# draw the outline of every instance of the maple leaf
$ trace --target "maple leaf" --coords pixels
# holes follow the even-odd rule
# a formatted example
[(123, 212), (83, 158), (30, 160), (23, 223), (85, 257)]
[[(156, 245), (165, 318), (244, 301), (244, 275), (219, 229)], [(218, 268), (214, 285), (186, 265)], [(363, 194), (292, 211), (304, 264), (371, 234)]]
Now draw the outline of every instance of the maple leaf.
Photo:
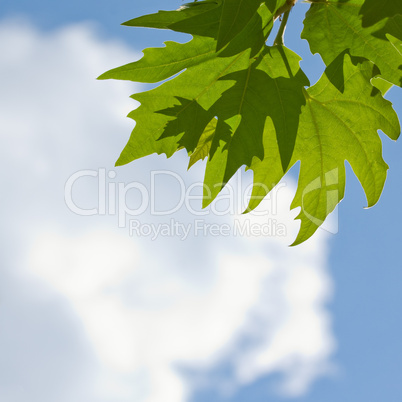
[[(208, 205), (241, 165), (250, 166), (254, 156), (260, 160), (270, 158), (270, 152), (264, 152), (263, 135), (267, 119), (272, 120), (276, 135), (275, 141), (279, 151), (282, 175), (287, 169), (292, 156), (297, 132), (298, 120), (301, 107), (305, 101), (302, 91), (304, 86), (309, 85), (309, 81), (299, 67), (300, 58), (288, 49), (278, 46), (265, 48), (259, 59), (246, 70), (226, 78), (236, 80), (236, 85), (226, 92), (217, 106), (223, 108), (227, 114), (223, 116), (224, 122), (221, 126), (224, 134), (219, 135), (219, 128), (221, 122), (218, 118), (217, 131), (214, 139), (216, 151), (210, 153), (210, 157), (207, 163), (205, 177), (205, 196), (203, 206)], [(221, 146), (217, 148), (219, 140)]]
[[(379, 68), (381, 77), (395, 85), (402, 86), (402, 54), (388, 38), (387, 33), (392, 35), (397, 39), (401, 39), (401, 28), (402, 16), (394, 14), (392, 18), (386, 18), (365, 28), (359, 11), (364, 8), (364, 0), (313, 0), (304, 22), (304, 29), (301, 36), (309, 42), (312, 53), (319, 53), (327, 66), (346, 49), (349, 49), (351, 55), (365, 58), (374, 62)], [(397, 6), (392, 9), (397, 12)]]
[(121, 25), (136, 27), (143, 27), (163, 29), (169, 29), (175, 31), (201, 36), (211, 37), (216, 39), (219, 28), (219, 23), (222, 11), (222, 1), (206, 0), (204, 1), (186, 4), (177, 10), (171, 11), (160, 11), (157, 13), (143, 16), (127, 21)]
[(185, 69), (201, 63), (216, 57), (215, 51), (216, 41), (211, 39), (195, 36), (192, 40), (186, 43), (182, 44), (170, 41), (165, 42), (165, 48), (150, 48), (144, 50), (144, 57), (138, 61), (110, 70), (99, 77), (99, 79), (109, 79), (109, 78), (147, 83), (155, 83), (166, 79)]
[[(402, 85), (402, 18), (399, 2), (389, 2), (378, 13), (378, 3), (368, 0), (315, 0), (307, 13), (302, 37), (308, 40), (312, 51), (320, 53), (327, 67), (321, 79), (312, 87), (300, 67), (300, 57), (283, 45), (283, 32), (294, 0), (206, 0), (185, 5), (174, 11), (164, 11), (130, 20), (124, 25), (169, 29), (193, 35), (193, 39), (185, 43), (166, 42), (163, 48), (146, 49), (142, 59), (104, 73), (101, 77), (152, 83), (160, 82), (177, 74), (174, 78), (149, 91), (132, 95), (141, 105), (128, 116), (137, 121), (133, 133), (115, 165), (122, 165), (152, 153), (165, 154), (169, 157), (184, 148), (189, 156), (189, 168), (202, 159), (207, 159), (204, 181), (204, 207), (211, 203), (237, 170), (243, 166), (254, 171), (254, 186), (247, 212), (253, 210), (297, 161), (301, 162), (298, 186), (291, 208), (300, 207), (301, 228), (294, 244), (302, 243), (313, 234), (344, 196), (345, 178), (345, 161), (349, 162), (361, 183), (370, 207), (377, 202), (383, 189), (388, 167), (382, 158), (381, 141), (376, 131), (381, 130), (394, 140), (398, 138), (400, 131), (399, 121), (390, 103), (383, 98), (392, 85)], [(265, 45), (275, 20), (285, 11), (274, 46)]]
[(384, 18), (388, 18), (393, 17), (398, 14), (402, 15), (402, 2), (398, 0), (384, 0), (380, 1), (376, 0), (365, 0), (365, 1), (360, 10), (359, 13), (362, 17), (362, 23), (363, 27), (371, 26), (384, 19)]
[[(185, 44), (166, 43), (166, 48), (148, 49), (140, 61), (112, 70), (99, 77), (100, 79), (113, 78), (144, 82), (144, 79), (155, 82), (177, 73), (184, 68), (182, 62), (184, 57), (187, 61), (188, 69), (174, 79), (148, 92), (133, 95), (133, 98), (141, 103), (140, 107), (129, 114), (137, 123), (128, 143), (117, 162), (117, 165), (125, 164), (144, 156), (154, 153), (165, 153), (169, 158), (178, 148), (185, 147), (188, 152), (193, 152), (204, 129), (212, 117), (221, 115), (220, 111), (215, 112), (212, 107), (226, 90), (234, 84), (230, 81), (221, 79), (226, 75), (240, 71), (246, 71), (255, 60), (253, 55), (264, 46), (265, 38), (272, 28), (272, 12), (263, 4), (244, 30), (227, 46), (219, 52), (211, 54), (208, 49), (216, 48), (216, 40), (194, 36), (193, 40)], [(197, 117), (188, 116), (190, 103), (192, 109), (197, 111)], [(187, 126), (192, 135), (184, 135), (183, 126)], [(164, 50), (167, 55), (168, 64), (160, 55)], [(204, 56), (199, 55), (200, 46), (204, 51)], [(179, 98), (187, 101), (178, 105)], [(199, 43), (205, 43), (204, 47)]]
[(378, 202), (384, 186), (388, 167), (382, 157), (382, 143), (377, 131), (381, 130), (394, 141), (398, 138), (401, 130), (398, 118), (390, 102), (384, 99), (379, 91), (373, 90), (369, 81), (377, 72), (375, 66), (370, 62), (353, 65), (348, 54), (340, 56), (329, 66), (319, 82), (307, 90), (307, 103), (301, 115), (297, 147), (294, 157), (301, 160), (300, 176), (297, 192), (291, 207), (301, 206), (300, 218), (302, 225), (295, 244), (300, 243), (312, 235), (344, 196), (345, 180), (345, 160), (349, 162), (364, 189), (369, 208)]
[[(217, 50), (221, 49), (226, 45), (241, 32), (255, 15), (263, 0), (224, 0), (219, 23), (219, 26), (217, 40)], [(288, 3), (293, 3), (293, 0), (266, 0), (265, 3), (266, 7), (271, 11), (272, 18), (276, 18), (281, 13), (284, 6)]]
[[(302, 207), (297, 218), (301, 220), (301, 228), (294, 244), (298, 244), (306, 240), (315, 232), (344, 196), (345, 180), (345, 160), (349, 162), (360, 182), (366, 194), (368, 206), (372, 206), (379, 200), (385, 181), (388, 167), (382, 157), (381, 141), (376, 131), (380, 129), (394, 141), (399, 137), (400, 129), (398, 118), (390, 102), (384, 99), (379, 90), (374, 90), (369, 81), (376, 73), (376, 67), (370, 62), (353, 64), (349, 55), (345, 53), (335, 59), (315, 85), (304, 91), (306, 102), (302, 107), (292, 163), (301, 161), (299, 180), (296, 195), (292, 203), (291, 208)], [(270, 159), (262, 162), (255, 161), (251, 166), (256, 184), (248, 210), (256, 207), (261, 200), (280, 179), (279, 149), (275, 149), (273, 142), (272, 126), (268, 126), (265, 134), (267, 147), (274, 150)]]
[(217, 50), (222, 49), (227, 44), (239, 33), (244, 29), (247, 24), (255, 14), (261, 4), (261, 0), (225, 0), (223, 4), (222, 12), (220, 17), (217, 41)]

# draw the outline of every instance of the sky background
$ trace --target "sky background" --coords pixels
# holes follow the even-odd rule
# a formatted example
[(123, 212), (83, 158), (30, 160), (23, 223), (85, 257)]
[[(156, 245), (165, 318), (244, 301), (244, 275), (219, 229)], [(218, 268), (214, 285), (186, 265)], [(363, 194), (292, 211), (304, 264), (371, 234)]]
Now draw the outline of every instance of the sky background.
[[(267, 200), (261, 208), (279, 207), (273, 217), (287, 228), (287, 237), (190, 236), (183, 242), (176, 236), (161, 236), (153, 241), (147, 236), (130, 236), (128, 228), (119, 228), (116, 215), (77, 216), (66, 207), (63, 187), (70, 176), (80, 170), (115, 172), (106, 184), (137, 182), (149, 189), (151, 170), (169, 170), (180, 176), (187, 187), (202, 180), (202, 163), (187, 172), (185, 158), (180, 152), (169, 160), (154, 155), (116, 170), (113, 164), (126, 142), (134, 123), (124, 116), (137, 105), (128, 96), (147, 87), (143, 85), (94, 79), (106, 70), (140, 58), (142, 48), (161, 45), (166, 40), (184, 41), (188, 37), (170, 32), (122, 27), (119, 23), (143, 14), (177, 8), (183, 2), (170, 0), (66, 2), (3, 0), (0, 5), (0, 150), (2, 166), (0, 284), (0, 400), (10, 402), (135, 402), (346, 401), (400, 401), (402, 396), (402, 266), (400, 252), (401, 145), (383, 137), (384, 158), (391, 168), (380, 204), (366, 211), (364, 192), (348, 167), (346, 195), (332, 221), (332, 227), (340, 226), (337, 235), (320, 230), (309, 242), (295, 248), (288, 248), (299, 227), (289, 207), (295, 188), (296, 169), (285, 181), (275, 200)], [(320, 76), (324, 68), (319, 56), (309, 55), (307, 43), (299, 38), (303, 17), (309, 6), (300, 2), (293, 11), (288, 24), (285, 43), (304, 58), (301, 65), (313, 84)], [(76, 183), (73, 194), (76, 203), (88, 209), (97, 205), (98, 179), (87, 176)], [(156, 185), (157, 206), (167, 209), (177, 201), (178, 183), (173, 176), (161, 176)], [(170, 216), (153, 216), (148, 208), (139, 218), (143, 224), (168, 224), (170, 219), (193, 226), (195, 217), (183, 207)], [(240, 219), (261, 223), (262, 217), (216, 216), (211, 213), (203, 218), (207, 222), (233, 225)], [(402, 117), (401, 91), (391, 90), (387, 96)], [(142, 200), (136, 190), (127, 193), (127, 203), (134, 209)], [(244, 173), (238, 182), (249, 184), (251, 177)]]

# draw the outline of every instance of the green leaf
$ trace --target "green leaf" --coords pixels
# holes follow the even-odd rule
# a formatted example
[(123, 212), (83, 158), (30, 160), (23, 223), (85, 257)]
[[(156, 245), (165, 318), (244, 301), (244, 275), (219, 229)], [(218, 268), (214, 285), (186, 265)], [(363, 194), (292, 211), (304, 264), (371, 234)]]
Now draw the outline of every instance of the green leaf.
[(374, 77), (376, 78), (372, 78), (371, 83), (372, 85), (378, 89), (379, 89), (383, 96), (390, 90), (393, 85), (390, 83), (384, 80), (380, 77)]
[[(402, 56), (402, 41), (396, 38), (391, 35), (387, 34), (387, 37), (388, 39), (393, 45)], [(402, 68), (402, 65), (398, 67), (401, 71)]]
[[(117, 162), (117, 165), (126, 164), (138, 158), (154, 153), (165, 153), (168, 157), (181, 147), (185, 147), (188, 152), (193, 152), (201, 134), (212, 117), (217, 116), (222, 112), (216, 113), (210, 109), (233, 83), (221, 79), (226, 75), (239, 71), (246, 70), (255, 59), (250, 57), (264, 46), (264, 35), (269, 32), (272, 26), (271, 20), (272, 14), (265, 6), (261, 6), (254, 19), (225, 49), (199, 64), (191, 66), (185, 71), (173, 80), (168, 82), (153, 90), (132, 96), (142, 105), (128, 115), (137, 122), (128, 143)], [(166, 76), (167, 69), (162, 66), (158, 67), (161, 58), (148, 56), (160, 50), (153, 49), (140, 60), (147, 68), (151, 66), (155, 67), (153, 75), (157, 79)], [(169, 69), (169, 74), (178, 71), (182, 58), (181, 46), (176, 44), (169, 49), (169, 61), (175, 65), (175, 69)], [(125, 79), (138, 80), (138, 72), (135, 68), (125, 72)], [(191, 103), (196, 103), (197, 116), (189, 117), (185, 111)], [(193, 138), (181, 128), (193, 125)], [(174, 119), (180, 120), (175, 123), (167, 124)], [(184, 102), (177, 106), (179, 97)], [(238, 52), (243, 46), (247, 49)], [(206, 43), (211, 39), (203, 38)], [(189, 48), (193, 42), (196, 38), (188, 44)], [(174, 57), (179, 62), (173, 63)], [(174, 114), (170, 113), (174, 107)], [(168, 47), (163, 50), (168, 52)]]
[(280, 180), (293, 163), (292, 159), (298, 130), (301, 111), (306, 102), (304, 94), (304, 86), (309, 85), (308, 79), (302, 71), (299, 65), (301, 58), (290, 50), (282, 46), (275, 46), (266, 50), (260, 67), (267, 72), (266, 82), (260, 87), (267, 92), (266, 108), (270, 111), (269, 116), (265, 121), (263, 133), (264, 159), (253, 158), (252, 162), (249, 166), (254, 173), (254, 185), (250, 201), (246, 212), (249, 212), (257, 207), (262, 200)]
[[(298, 188), (291, 208), (302, 207), (298, 217), (301, 221), (301, 228), (294, 245), (303, 242), (313, 234), (344, 196), (345, 180), (344, 160), (348, 161), (364, 189), (369, 207), (373, 206), (378, 200), (382, 192), (388, 167), (382, 157), (382, 146), (377, 130), (381, 130), (392, 139), (396, 140), (401, 132), (397, 115), (392, 108), (392, 104), (384, 99), (379, 91), (373, 89), (369, 81), (375, 73), (375, 67), (370, 61), (354, 66), (349, 56), (345, 54), (336, 59), (317, 84), (307, 90), (307, 103), (302, 112), (295, 158), (301, 159), (301, 164)], [(337, 89), (347, 82), (342, 92)]]
[(259, 52), (264, 44), (267, 35), (272, 28), (272, 13), (266, 6), (262, 6), (249, 23), (247, 27), (223, 50), (217, 53), (215, 52), (216, 46), (216, 41), (211, 38), (194, 36), (189, 42), (182, 44), (170, 41), (165, 43), (165, 48), (150, 48), (144, 50), (144, 57), (137, 61), (108, 71), (101, 75), (98, 79), (113, 79), (128, 80), (137, 82), (154, 83), (164, 80), (178, 73), (184, 69), (197, 65), (217, 56), (226, 57), (233, 56), (244, 50), (250, 48), (253, 55)]
[(185, 33), (216, 38), (222, 9), (221, 1), (206, 0), (199, 2), (187, 4), (174, 11), (160, 11), (157, 13), (143, 16), (127, 21), (123, 25), (135, 27), (145, 27), (161, 29), (169, 29)]
[(217, 50), (221, 49), (231, 41), (236, 35), (242, 31), (257, 11), (263, 0), (223, 0), (223, 7), (220, 20), (217, 42)]
[(189, 152), (194, 152), (209, 122), (214, 118), (213, 114), (210, 110), (206, 110), (194, 99), (188, 99), (176, 97), (180, 104), (156, 112), (166, 115), (174, 117), (174, 119), (169, 121), (166, 125), (162, 134), (158, 140), (165, 138), (173, 137), (177, 138), (178, 149), (184, 148)]
[(270, 17), (273, 21), (275, 17), (282, 13), (281, 10), (288, 0), (223, 0), (223, 7), (220, 19), (217, 41), (217, 52), (225, 46), (243, 30), (255, 15), (261, 4), (265, 2), (265, 6), (271, 13)]
[(198, 143), (194, 151), (195, 152), (190, 153), (190, 158), (188, 168), (189, 170), (198, 160), (204, 160), (209, 154), (214, 135), (216, 130), (217, 120), (216, 118), (213, 118), (208, 124), (200, 138)]
[(378, 25), (378, 26), (382, 27), (374, 32), (373, 36), (383, 40), (389, 40), (392, 42), (389, 37), (390, 36), (397, 40), (402, 41), (402, 15), (396, 15), (393, 17), (388, 19), (384, 22)]
[(213, 39), (196, 37), (187, 43), (182, 44), (174, 42), (165, 42), (166, 48), (150, 48), (144, 50), (144, 57), (138, 61), (113, 69), (101, 75), (98, 79), (116, 79), (147, 83), (155, 83), (168, 78), (185, 69), (216, 57), (215, 51), (216, 43)]
[[(372, 0), (312, 0), (312, 5), (306, 16), (302, 36), (309, 41), (311, 51), (320, 53), (327, 67), (321, 79), (312, 88), (300, 67), (300, 57), (283, 45), (265, 46), (275, 18), (292, 7), (294, 0), (206, 0), (186, 5), (175, 11), (165, 11), (128, 21), (126, 25), (169, 29), (194, 35), (188, 43), (166, 42), (165, 47), (145, 50), (142, 59), (104, 73), (99, 79), (110, 78), (153, 83), (178, 75), (154, 89), (133, 96), (141, 105), (128, 115), (137, 123), (116, 165), (122, 165), (152, 153), (164, 154), (168, 157), (185, 148), (189, 157), (189, 168), (198, 161), (207, 158), (203, 206), (208, 205), (242, 165), (254, 172), (254, 182), (252, 195), (246, 212), (252, 211), (292, 167), (300, 161), (299, 183), (291, 208), (300, 208), (301, 227), (294, 244), (302, 243), (313, 234), (344, 196), (345, 180), (345, 160), (349, 163), (361, 183), (370, 207), (377, 202), (382, 192), (388, 167), (382, 158), (382, 145), (378, 133), (380, 129), (392, 139), (397, 139), (400, 132), (399, 122), (390, 102), (382, 98), (392, 85), (402, 85), (402, 16), (399, 2), (385, 2), (383, 10)], [(288, 18), (284, 18), (279, 32), (283, 32)]]
[[(101, 75), (98, 79), (117, 79), (148, 83), (156, 83), (172, 76), (183, 70), (204, 62), (219, 55), (225, 57), (234, 55), (247, 48), (251, 48), (253, 54), (258, 53), (264, 44), (266, 35), (273, 26), (270, 22), (272, 15), (265, 7), (261, 7), (259, 14), (256, 14), (253, 19), (243, 32), (222, 51), (215, 53), (216, 41), (209, 38), (194, 36), (192, 40), (183, 44), (169, 41), (164, 48), (150, 48), (144, 50), (144, 57), (137, 61), (108, 71)], [(264, 24), (265, 31), (261, 29)]]
[(314, 1), (306, 16), (302, 38), (307, 39), (312, 52), (320, 54), (327, 66), (339, 55), (348, 49), (351, 55), (365, 58), (372, 61), (379, 67), (382, 78), (398, 86), (402, 86), (402, 55), (390, 41), (381, 32), (388, 23), (387, 18), (367, 28), (362, 26), (362, 22), (359, 12), (365, 0), (321, 0)]
[(287, 169), (292, 156), (295, 143), (301, 106), (306, 102), (302, 90), (304, 86), (309, 84), (308, 80), (299, 67), (300, 58), (288, 49), (281, 46), (266, 48), (256, 63), (250, 65), (248, 69), (225, 77), (223, 79), (233, 79), (236, 83), (231, 89), (225, 92), (219, 102), (215, 106), (215, 113), (218, 117), (218, 124), (205, 174), (205, 195), (210, 195), (204, 202), (204, 207), (210, 203), (241, 165), (252, 166), (252, 161), (265, 159), (271, 156), (264, 151), (263, 138), (266, 120), (270, 119), (276, 132), (276, 141), (280, 155), (279, 160), (283, 171)]
[(365, 0), (359, 12), (362, 16), (362, 22), (363, 27), (371, 26), (382, 20), (386, 18), (393, 17), (398, 14), (402, 14), (402, 2), (398, 0)]
[[(189, 68), (173, 80), (169, 81), (150, 91), (134, 95), (133, 98), (141, 103), (140, 107), (128, 115), (137, 122), (129, 141), (118, 160), (116, 165), (122, 165), (144, 156), (154, 153), (165, 153), (169, 158), (181, 145), (180, 140), (185, 131), (173, 134), (172, 130), (169, 136), (164, 135), (165, 128), (171, 120), (188, 120), (189, 118), (185, 111), (191, 103), (197, 103), (198, 115), (190, 117), (190, 121), (183, 122), (179, 121), (177, 127), (185, 127), (189, 125), (195, 128), (203, 125), (205, 121), (204, 115), (208, 114), (211, 107), (232, 84), (219, 79), (228, 73), (246, 69), (249, 63), (249, 51), (244, 51), (240, 55), (224, 58), (214, 58), (196, 66)], [(199, 139), (193, 134), (195, 138), (190, 141), (191, 144), (197, 144)], [(186, 143), (188, 152), (195, 151), (190, 144)], [(200, 132), (201, 128), (193, 129), (195, 133), (201, 134), (205, 128)], [(186, 100), (184, 104), (178, 104), (178, 98)], [(171, 115), (172, 107), (175, 113)]]
[[(374, 205), (380, 197), (385, 181), (388, 167), (383, 160), (381, 141), (376, 131), (380, 129), (395, 141), (401, 132), (398, 118), (389, 101), (384, 100), (380, 92), (372, 87), (369, 81), (376, 72), (375, 66), (370, 62), (354, 65), (347, 53), (335, 59), (318, 82), (312, 87), (305, 91), (306, 105), (302, 107), (296, 143), (292, 164), (301, 161), (299, 180), (297, 191), (291, 207), (302, 208), (297, 218), (301, 220), (301, 229), (293, 245), (298, 244), (306, 240), (315, 232), (344, 196), (345, 180), (345, 172), (344, 161), (348, 161), (363, 187), (369, 206)], [(277, 182), (279, 175), (278, 151), (276, 149), (269, 165), (261, 163), (253, 165), (257, 187), (255, 195), (264, 196), (264, 184), (269, 189)], [(268, 132), (265, 136), (272, 141), (272, 133)], [(266, 173), (269, 166), (273, 167), (272, 173)]]
[[(389, 19), (386, 25), (385, 30), (385, 36), (389, 35), (393, 36), (396, 40), (402, 41), (402, 13), (399, 15), (397, 15)], [(399, 42), (399, 51), (401, 54), (401, 48), (400, 46), (401, 42)]]

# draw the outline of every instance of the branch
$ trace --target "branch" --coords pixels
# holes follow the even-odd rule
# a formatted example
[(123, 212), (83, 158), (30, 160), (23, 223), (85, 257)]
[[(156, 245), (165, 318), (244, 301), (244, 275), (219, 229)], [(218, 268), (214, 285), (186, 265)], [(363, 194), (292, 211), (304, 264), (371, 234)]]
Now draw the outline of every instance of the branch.
[(285, 12), (282, 18), (281, 24), (278, 31), (277, 35), (274, 41), (274, 45), (284, 45), (284, 35), (287, 22), (289, 17), (290, 11), (291, 10), (289, 10)]
[(274, 17), (275, 21), (281, 14), (287, 13), (286, 12), (291, 10), (294, 5), (296, 4), (297, 0), (286, 0), (286, 4), (279, 8), (276, 13)]

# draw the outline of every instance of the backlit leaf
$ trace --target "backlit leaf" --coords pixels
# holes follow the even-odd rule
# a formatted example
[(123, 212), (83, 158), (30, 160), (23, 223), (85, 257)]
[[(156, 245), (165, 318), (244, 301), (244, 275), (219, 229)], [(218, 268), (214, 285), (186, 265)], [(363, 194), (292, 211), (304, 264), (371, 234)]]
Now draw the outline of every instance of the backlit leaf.
[(402, 2), (399, 0), (365, 0), (359, 12), (362, 16), (363, 27), (365, 27), (373, 25), (385, 18), (393, 17), (398, 14), (402, 15)]
[(312, 52), (320, 54), (326, 65), (330, 64), (335, 58), (345, 50), (349, 49), (351, 55), (365, 58), (374, 62), (380, 70), (382, 78), (398, 86), (402, 86), (402, 55), (387, 38), (383, 30), (388, 25), (388, 19), (384, 19), (377, 23), (368, 27), (362, 27), (362, 20), (359, 11), (365, 0), (321, 0), (314, 1), (306, 16), (302, 38), (307, 39)]
[[(133, 133), (115, 165), (122, 165), (153, 153), (164, 154), (169, 157), (179, 150), (185, 150), (189, 157), (189, 168), (198, 161), (206, 159), (203, 206), (210, 204), (239, 168), (244, 166), (253, 172), (254, 184), (247, 212), (253, 211), (294, 165), (300, 161), (299, 182), (291, 208), (299, 208), (300, 230), (294, 244), (299, 244), (312, 236), (345, 195), (345, 162), (349, 163), (364, 189), (368, 206), (374, 205), (380, 197), (385, 181), (388, 167), (382, 157), (382, 146), (378, 129), (395, 141), (400, 133), (400, 124), (390, 102), (383, 98), (392, 85), (402, 86), (402, 0), (313, 0), (305, 19), (302, 37), (308, 40), (312, 52), (320, 54), (327, 66), (320, 80), (312, 88), (300, 65), (301, 57), (283, 45), (267, 46), (267, 40), (279, 15), (286, 12), (281, 24), (286, 23), (293, 0), (205, 0), (187, 4), (174, 11), (162, 11), (125, 22), (128, 26), (167, 29), (194, 35), (187, 43), (166, 42), (165, 47), (146, 49), (140, 60), (104, 73), (99, 79), (111, 78), (146, 83), (156, 83), (171, 78), (154, 89), (131, 96), (141, 105), (128, 115), (136, 122)], [(283, 42), (269, 39), (271, 44)]]

